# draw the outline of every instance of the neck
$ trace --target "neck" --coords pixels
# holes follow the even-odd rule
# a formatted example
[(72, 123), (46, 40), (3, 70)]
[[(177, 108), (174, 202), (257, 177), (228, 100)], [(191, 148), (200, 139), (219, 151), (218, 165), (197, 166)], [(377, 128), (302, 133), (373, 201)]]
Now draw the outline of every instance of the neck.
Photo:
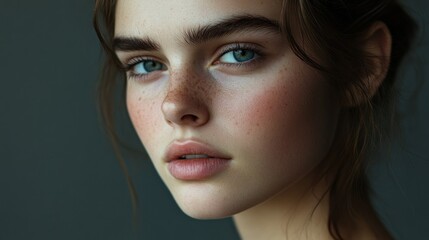
[[(329, 232), (328, 226), (329, 210), (329, 193), (327, 190), (329, 185), (326, 181), (322, 180), (317, 184), (312, 186), (310, 181), (302, 181), (292, 187), (287, 189), (268, 200), (241, 213), (234, 215), (233, 219), (240, 235), (243, 240), (265, 239), (270, 240), (285, 239), (304, 240), (313, 239), (324, 240), (333, 238)], [(380, 223), (376, 215), (369, 214), (359, 219), (353, 227), (344, 225), (340, 227), (341, 231), (347, 239), (391, 239), (386, 232), (379, 234), (372, 229), (385, 229), (382, 225), (374, 223)], [(364, 212), (371, 211), (371, 207), (367, 208), (362, 206)], [(372, 222), (374, 226), (367, 225)]]
[(252, 208), (238, 214), (233, 217), (234, 221), (242, 239), (246, 240), (261, 239), (267, 239), (271, 240), (280, 239), (309, 239), (331, 239), (328, 228), (329, 198), (328, 194), (324, 194), (327, 188), (327, 184), (322, 180), (313, 188), (309, 181), (305, 182), (303, 181), (280, 193), (268, 200)]

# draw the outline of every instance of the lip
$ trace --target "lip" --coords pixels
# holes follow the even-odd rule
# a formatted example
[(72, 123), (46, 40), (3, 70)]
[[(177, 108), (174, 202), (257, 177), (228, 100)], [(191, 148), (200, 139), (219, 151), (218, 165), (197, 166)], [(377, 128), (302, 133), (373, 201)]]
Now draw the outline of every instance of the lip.
[[(221, 172), (227, 168), (232, 157), (230, 157), (220, 151), (209, 145), (200, 141), (190, 140), (183, 141), (174, 141), (168, 148), (164, 159), (167, 163), (170, 174), (177, 179), (182, 180), (202, 180), (213, 176)], [(190, 154), (207, 155), (209, 158), (181, 159), (181, 156)]]

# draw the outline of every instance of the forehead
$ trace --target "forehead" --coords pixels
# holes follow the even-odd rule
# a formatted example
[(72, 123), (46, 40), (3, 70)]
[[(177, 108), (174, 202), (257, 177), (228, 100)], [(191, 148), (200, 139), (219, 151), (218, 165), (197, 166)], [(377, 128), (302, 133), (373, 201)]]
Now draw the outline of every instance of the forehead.
[(116, 11), (115, 31), (115, 35), (144, 35), (154, 37), (158, 37), (155, 35), (169, 35), (172, 33), (197, 26), (209, 24), (234, 15), (242, 15), (246, 14), (263, 16), (273, 20), (279, 20), (281, 8), (281, 0), (263, 0), (261, 1), (251, 0), (159, 0), (155, 1), (151, 0), (118, 0)]

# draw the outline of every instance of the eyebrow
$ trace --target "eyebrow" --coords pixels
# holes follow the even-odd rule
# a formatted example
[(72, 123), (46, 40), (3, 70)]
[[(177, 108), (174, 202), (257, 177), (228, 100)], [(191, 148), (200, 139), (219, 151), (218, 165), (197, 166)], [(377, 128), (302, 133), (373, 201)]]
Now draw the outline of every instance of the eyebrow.
[(160, 49), (160, 45), (154, 41), (148, 38), (128, 37), (115, 37), (113, 40), (113, 46), (114, 50), (125, 51), (134, 51), (138, 50), (151, 51), (155, 51)]
[[(262, 16), (254, 15), (235, 15), (215, 23), (201, 26), (185, 30), (184, 35), (184, 42), (190, 45), (194, 45), (212, 40), (213, 39), (219, 38), (236, 33), (243, 32), (260, 31), (264, 30), (276, 33), (281, 33), (280, 25), (278, 21), (272, 20)], [(113, 48), (118, 51), (156, 51), (160, 49), (160, 44), (153, 40), (147, 37), (146, 38), (132, 37), (126, 37), (118, 36), (113, 39)]]
[(255, 31), (259, 31), (263, 30), (272, 31), (276, 33), (280, 33), (280, 25), (278, 21), (275, 21), (262, 16), (252, 15), (237, 15), (220, 21), (216, 23), (204, 26), (200, 26), (185, 31), (185, 37), (184, 41), (189, 44), (196, 44), (208, 41), (212, 39), (220, 38), (235, 33), (240, 32)]

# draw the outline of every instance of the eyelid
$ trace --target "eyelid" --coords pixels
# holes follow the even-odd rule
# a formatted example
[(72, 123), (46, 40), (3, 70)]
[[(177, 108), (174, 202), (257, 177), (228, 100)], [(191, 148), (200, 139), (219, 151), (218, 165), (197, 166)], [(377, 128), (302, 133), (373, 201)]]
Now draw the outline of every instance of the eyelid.
[(252, 43), (247, 43), (237, 42), (235, 43), (229, 44), (220, 48), (215, 55), (216, 57), (214, 63), (215, 65), (219, 63), (219, 59), (225, 54), (231, 51), (238, 50), (250, 50), (255, 52), (258, 57), (258, 58), (261, 57), (265, 56), (261, 48), (263, 47), (258, 44)]
[(155, 61), (160, 63), (164, 65), (166, 65), (163, 62), (155, 58), (146, 56), (138, 56), (129, 59), (123, 64), (124, 70), (128, 71), (137, 64), (143, 61)]
[(163, 67), (162, 71), (167, 69), (167, 65), (162, 62), (164, 61), (157, 60), (159, 59), (154, 57), (148, 56), (138, 56), (134, 57), (131, 57), (126, 60), (123, 64), (122, 66), (122, 70), (126, 73), (128, 79), (131, 80), (145, 81), (153, 76), (158, 73), (162, 70), (145, 73), (142, 74), (133, 72), (133, 68), (138, 64), (142, 63), (144, 61), (154, 61), (159, 63), (164, 66)]
[[(214, 56), (216, 56), (213, 65), (221, 64), (226, 65), (237, 65), (249, 64), (257, 61), (262, 59), (259, 59), (265, 55), (262, 49), (263, 47), (259, 44), (255, 43), (241, 42), (236, 42), (228, 44), (222, 46), (216, 50)], [(254, 51), (257, 57), (249, 62), (237, 63), (223, 63), (218, 60), (225, 54), (235, 50), (249, 50)], [(161, 63), (165, 67), (167, 66), (163, 61), (159, 60), (159, 58), (151, 56), (137, 56), (133, 57), (130, 57), (124, 62), (122, 67), (125, 72), (130, 72), (135, 65), (143, 61), (155, 61)]]

